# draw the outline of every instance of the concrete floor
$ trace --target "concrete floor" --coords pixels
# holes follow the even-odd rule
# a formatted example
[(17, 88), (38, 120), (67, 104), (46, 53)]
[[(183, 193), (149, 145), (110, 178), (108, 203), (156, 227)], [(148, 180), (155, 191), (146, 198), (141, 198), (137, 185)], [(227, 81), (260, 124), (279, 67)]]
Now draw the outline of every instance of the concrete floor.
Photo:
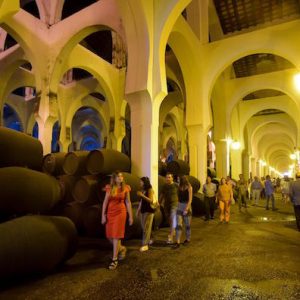
[(126, 260), (121, 263), (116, 271), (106, 270), (110, 255), (110, 249), (105, 242), (94, 240), (81, 240), (79, 251), (62, 269), (55, 273), (41, 279), (31, 280), (6, 288), (0, 292), (0, 299), (144, 299), (281, 299), (300, 299), (300, 233), (296, 230), (292, 207), (290, 204), (277, 203), (279, 210), (274, 212), (265, 210), (262, 202), (260, 207), (250, 206), (247, 211), (239, 213), (235, 204), (232, 210), (232, 219), (229, 225), (219, 224), (217, 220), (206, 222), (201, 218), (194, 217), (192, 227), (192, 243), (175, 250), (165, 244), (167, 229), (161, 229), (156, 234), (156, 242), (150, 251), (141, 254), (138, 250), (140, 241), (134, 240), (125, 242), (128, 248), (128, 254)]

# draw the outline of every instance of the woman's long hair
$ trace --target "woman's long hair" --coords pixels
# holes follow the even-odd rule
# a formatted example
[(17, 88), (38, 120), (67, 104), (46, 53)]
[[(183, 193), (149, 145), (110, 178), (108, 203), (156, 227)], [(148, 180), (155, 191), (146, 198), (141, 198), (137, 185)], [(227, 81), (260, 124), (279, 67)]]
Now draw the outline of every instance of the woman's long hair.
[(143, 177), (140, 179), (143, 183), (143, 189), (146, 193), (148, 197), (148, 193), (149, 189), (152, 189), (152, 184), (151, 186), (150, 179), (147, 177)]
[[(111, 187), (111, 193), (112, 195), (116, 195), (118, 186), (116, 180), (117, 178), (120, 173), (123, 175), (121, 171), (116, 171), (112, 173), (110, 185)], [(125, 181), (123, 177), (123, 180), (121, 184), (121, 191), (123, 192), (125, 188)]]
[(180, 190), (184, 190), (190, 187), (191, 185), (187, 177), (188, 176), (181, 176), (179, 182), (179, 188)]
[[(226, 184), (227, 183), (225, 178), (223, 176), (220, 181), (220, 185), (222, 185)], [(225, 182), (224, 184), (222, 182), (224, 178)]]

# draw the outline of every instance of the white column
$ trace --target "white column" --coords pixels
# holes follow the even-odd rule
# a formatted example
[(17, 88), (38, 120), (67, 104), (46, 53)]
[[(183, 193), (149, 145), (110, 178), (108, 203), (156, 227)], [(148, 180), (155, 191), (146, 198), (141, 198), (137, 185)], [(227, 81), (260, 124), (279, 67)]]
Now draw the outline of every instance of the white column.
[(200, 125), (190, 125), (187, 127), (188, 131), (189, 147), (189, 154), (190, 174), (195, 177), (199, 179), (202, 186), (205, 181), (207, 174), (207, 138), (206, 133), (203, 129), (203, 126), (199, 124)]
[(243, 173), (242, 172), (242, 155), (241, 150), (230, 149), (231, 163), (231, 172), (232, 178), (237, 179), (239, 178), (239, 174)]
[(148, 176), (151, 180), (152, 185), (157, 195), (158, 179), (158, 137), (159, 115), (159, 111), (157, 107), (152, 104), (150, 94), (146, 91), (142, 91), (125, 96), (130, 106), (131, 114), (131, 151), (132, 173), (139, 176)]
[(253, 178), (255, 176), (257, 176), (256, 161), (256, 159), (252, 157), (251, 160), (251, 170)]
[(216, 142), (215, 140), (216, 152), (216, 170), (217, 176), (218, 178), (225, 177), (228, 175), (229, 175), (229, 154), (227, 144), (228, 143), (224, 140), (217, 140)]
[(250, 161), (249, 154), (245, 152), (243, 152), (243, 165), (242, 172), (244, 176), (244, 178), (248, 180), (249, 179), (250, 171)]

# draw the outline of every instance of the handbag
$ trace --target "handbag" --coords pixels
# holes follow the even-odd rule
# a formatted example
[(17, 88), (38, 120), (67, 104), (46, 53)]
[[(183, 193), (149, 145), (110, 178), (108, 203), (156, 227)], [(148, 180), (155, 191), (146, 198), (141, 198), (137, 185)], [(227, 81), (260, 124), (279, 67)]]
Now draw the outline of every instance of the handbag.
[(160, 206), (159, 205), (157, 198), (153, 192), (153, 200), (150, 204), (150, 207), (155, 210), (156, 209)]

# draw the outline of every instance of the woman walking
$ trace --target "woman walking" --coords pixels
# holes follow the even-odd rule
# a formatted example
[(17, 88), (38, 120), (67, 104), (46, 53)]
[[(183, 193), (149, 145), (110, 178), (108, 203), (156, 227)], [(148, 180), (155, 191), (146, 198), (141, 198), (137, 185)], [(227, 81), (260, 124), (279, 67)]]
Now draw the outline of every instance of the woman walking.
[(139, 251), (143, 252), (149, 250), (149, 246), (151, 239), (152, 225), (155, 211), (156, 210), (151, 207), (152, 204), (153, 207), (154, 199), (154, 192), (152, 188), (152, 186), (148, 177), (142, 177), (140, 182), (141, 184), (142, 191), (138, 191), (137, 193), (140, 198), (139, 207), (138, 205), (137, 214), (137, 218), (141, 213), (141, 222), (143, 233), (142, 246)]
[(174, 247), (177, 248), (180, 246), (180, 242), (183, 226), (183, 222), (185, 226), (185, 232), (186, 238), (184, 242), (184, 244), (186, 244), (190, 242), (191, 238), (191, 220), (192, 214), (191, 210), (192, 196), (193, 193), (191, 184), (189, 182), (186, 176), (181, 176), (180, 179), (178, 191), (178, 206), (176, 218), (177, 218), (176, 233), (176, 243)]
[(227, 184), (225, 178), (221, 178), (221, 182), (218, 190), (217, 197), (218, 202), (219, 200), (220, 216), (220, 222), (222, 223), (224, 220), (225, 218), (226, 223), (228, 223), (230, 218), (230, 205), (233, 200), (233, 193), (231, 185)]
[(106, 236), (108, 240), (112, 243), (113, 247), (113, 253), (112, 260), (108, 268), (112, 270), (116, 269), (118, 265), (118, 260), (124, 259), (126, 254), (126, 247), (121, 244), (121, 239), (124, 238), (126, 218), (128, 212), (129, 218), (129, 225), (132, 225), (133, 221), (132, 214), (132, 209), (130, 199), (130, 186), (125, 184), (122, 172), (116, 172), (112, 174), (111, 183), (110, 185), (106, 186), (106, 193), (102, 208), (102, 224), (106, 224)]

